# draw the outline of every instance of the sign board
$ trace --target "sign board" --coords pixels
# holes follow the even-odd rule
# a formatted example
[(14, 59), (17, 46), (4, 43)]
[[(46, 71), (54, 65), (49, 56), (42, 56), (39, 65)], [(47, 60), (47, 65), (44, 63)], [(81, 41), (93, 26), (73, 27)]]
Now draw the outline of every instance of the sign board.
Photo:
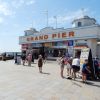
[(32, 47), (42, 47), (42, 44), (38, 43), (32, 43)]
[(83, 49), (81, 50), (80, 61), (80, 65), (82, 68), (83, 62), (84, 64), (85, 59), (88, 59), (90, 50), (89, 48), (85, 48), (87, 49)]
[(19, 37), (19, 42), (20, 44), (27, 43), (34, 43), (41, 42), (39, 43), (44, 42), (42, 43), (48, 42), (62, 40), (64, 40), (73, 38), (75, 35), (76, 34), (72, 31), (68, 32), (63, 32), (48, 34), (37, 34), (29, 36), (25, 36)]
[(73, 46), (69, 46), (68, 49), (68, 53), (70, 57), (73, 57), (74, 50)]
[(88, 49), (82, 49), (80, 59), (80, 65), (81, 69), (84, 62), (85, 58), (86, 60), (87, 58), (90, 69), (91, 73), (90, 72), (91, 79), (94, 79), (95, 77), (95, 69), (93, 64), (92, 55), (91, 49), (87, 48)]
[(68, 42), (68, 46), (73, 46), (74, 45), (74, 41), (73, 40), (69, 40)]

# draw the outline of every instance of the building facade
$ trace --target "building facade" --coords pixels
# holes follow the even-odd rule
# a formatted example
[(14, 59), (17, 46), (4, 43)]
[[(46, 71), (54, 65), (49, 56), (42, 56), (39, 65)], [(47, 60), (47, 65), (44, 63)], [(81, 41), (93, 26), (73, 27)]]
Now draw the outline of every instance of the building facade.
[(21, 51), (26, 50), (26, 48), (33, 49), (31, 48), (38, 50), (41, 48), (43, 48), (44, 52), (46, 52), (48, 55), (49, 56), (57, 57), (60, 51), (69, 55), (70, 56), (74, 56), (75, 54), (75, 52), (81, 52), (81, 49), (87, 48), (91, 48), (92, 52), (92, 56), (94, 57), (98, 56), (100, 59), (100, 25), (96, 24), (96, 20), (87, 16), (83, 16), (83, 17), (79, 19), (75, 19), (72, 23), (73, 28), (59, 28), (55, 29), (51, 27), (47, 27), (42, 29), (39, 31), (37, 31), (34, 29), (25, 30), (25, 35), (19, 37), (19, 43), (21, 46)]

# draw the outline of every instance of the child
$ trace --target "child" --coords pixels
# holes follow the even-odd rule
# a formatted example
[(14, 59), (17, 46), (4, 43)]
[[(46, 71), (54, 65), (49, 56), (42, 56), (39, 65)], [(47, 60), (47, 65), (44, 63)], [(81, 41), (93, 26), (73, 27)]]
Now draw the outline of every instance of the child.
[(89, 69), (88, 60), (85, 60), (85, 61), (82, 68), (82, 77), (83, 83), (85, 83), (87, 78), (87, 74), (91, 73), (91, 71)]
[(42, 73), (43, 60), (42, 55), (39, 55), (38, 62), (39, 72)]

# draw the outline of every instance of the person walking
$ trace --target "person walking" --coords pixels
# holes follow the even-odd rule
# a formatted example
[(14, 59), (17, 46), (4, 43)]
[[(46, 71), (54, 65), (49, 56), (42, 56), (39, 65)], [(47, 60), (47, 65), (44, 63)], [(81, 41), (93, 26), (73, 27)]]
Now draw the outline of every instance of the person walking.
[(86, 59), (83, 65), (82, 70), (82, 79), (83, 83), (86, 83), (87, 75), (92, 72), (89, 70), (88, 60)]
[(95, 59), (94, 58), (93, 63), (95, 71), (95, 77), (96, 79), (100, 79), (99, 66), (98, 58), (96, 56)]
[(64, 78), (63, 74), (65, 63), (64, 59), (65, 61), (64, 56), (65, 55), (63, 55), (60, 60), (60, 66), (61, 70), (60, 74), (62, 78)]
[(32, 58), (32, 54), (30, 52), (27, 57), (28, 65), (29, 66), (31, 66)]
[(25, 65), (26, 55), (26, 54), (23, 50), (21, 57), (23, 65)]
[(15, 53), (14, 60), (15, 60), (15, 64), (17, 64), (17, 53)]
[(32, 63), (34, 63), (35, 56), (35, 52), (33, 48), (31, 53), (32, 55)]
[(76, 56), (73, 60), (72, 63), (72, 76), (74, 79), (74, 81), (76, 77), (76, 73), (80, 70), (80, 61), (79, 57)]
[(43, 60), (42, 55), (39, 55), (38, 62), (39, 72), (42, 73)]
[(70, 77), (71, 77), (71, 73), (72, 65), (72, 58), (67, 58), (69, 59), (66, 59), (65, 63), (67, 70), (67, 76)]

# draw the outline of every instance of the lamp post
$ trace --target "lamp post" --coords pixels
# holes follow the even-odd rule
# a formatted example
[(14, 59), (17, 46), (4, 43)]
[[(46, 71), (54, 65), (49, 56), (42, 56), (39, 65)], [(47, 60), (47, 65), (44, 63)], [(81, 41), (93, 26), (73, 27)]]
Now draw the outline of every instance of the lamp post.
[(85, 9), (83, 8), (81, 8), (82, 15), (84, 18), (85, 13)]
[(54, 16), (55, 21), (56, 25), (56, 29), (57, 27), (57, 16)]
[(48, 27), (48, 11), (47, 9), (44, 13), (46, 14), (47, 24), (46, 26)]

